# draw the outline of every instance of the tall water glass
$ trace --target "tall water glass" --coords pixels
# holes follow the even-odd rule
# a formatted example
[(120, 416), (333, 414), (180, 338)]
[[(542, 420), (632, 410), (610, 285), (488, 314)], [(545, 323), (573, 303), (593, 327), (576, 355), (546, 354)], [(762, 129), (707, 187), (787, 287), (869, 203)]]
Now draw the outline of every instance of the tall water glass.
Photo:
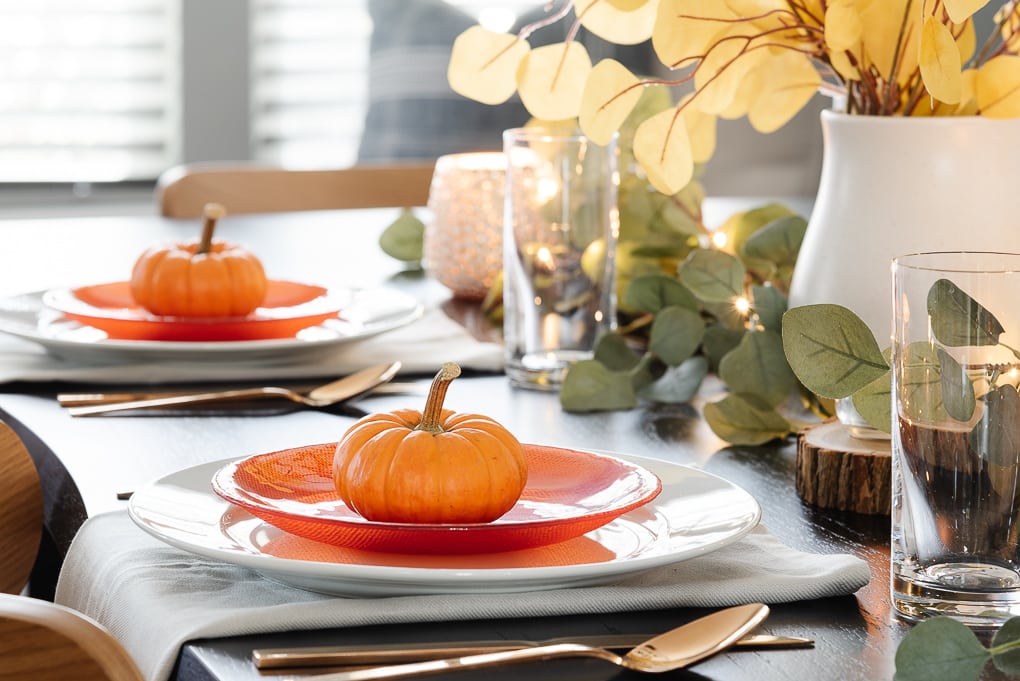
[(892, 599), (897, 612), (913, 620), (942, 614), (976, 628), (995, 627), (1020, 611), (1020, 394), (1020, 254), (952, 252), (914, 254), (893, 260), (893, 409)]
[(507, 165), (503, 238), (504, 286), (503, 290), (506, 373), (515, 385), (545, 390), (557, 390), (571, 363), (591, 357), (598, 337), (615, 327), (615, 247), (619, 230), (617, 199), (618, 178), (615, 139), (605, 146), (598, 146), (576, 131), (534, 128), (505, 130), (503, 137)]

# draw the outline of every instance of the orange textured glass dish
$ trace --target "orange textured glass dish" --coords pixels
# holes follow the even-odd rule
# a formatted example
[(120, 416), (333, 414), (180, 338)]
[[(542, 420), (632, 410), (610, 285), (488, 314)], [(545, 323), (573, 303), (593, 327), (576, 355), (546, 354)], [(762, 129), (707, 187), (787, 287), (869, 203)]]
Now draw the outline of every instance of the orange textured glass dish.
[(654, 499), (662, 488), (657, 475), (639, 466), (606, 456), (580, 451), (536, 445), (523, 445), (528, 465), (528, 481), (520, 499), (504, 516), (490, 523), (462, 525), (405, 524), (368, 521), (349, 508), (338, 497), (332, 478), (332, 462), (336, 443), (325, 443), (252, 456), (224, 466), (213, 476), (212, 489), (220, 496), (285, 532), (324, 543), (356, 549), (400, 553), (435, 554), (471, 554), (517, 550), (550, 545), (583, 535)]
[(229, 341), (292, 338), (301, 330), (321, 323), (338, 315), (343, 302), (340, 296), (331, 295), (324, 287), (270, 279), (264, 304), (246, 317), (210, 318), (169, 317), (152, 315), (136, 304), (130, 292), (130, 282), (115, 282), (74, 288), (47, 291), (43, 298), (44, 304), (64, 314), (67, 318), (104, 331), (110, 339), (162, 341)]

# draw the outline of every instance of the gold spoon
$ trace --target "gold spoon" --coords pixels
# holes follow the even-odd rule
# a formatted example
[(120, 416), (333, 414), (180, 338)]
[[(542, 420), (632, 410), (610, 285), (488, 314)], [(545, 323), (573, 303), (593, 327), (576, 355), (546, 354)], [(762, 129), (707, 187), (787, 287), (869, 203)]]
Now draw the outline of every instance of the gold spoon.
[(367, 368), (316, 388), (306, 393), (302, 393), (286, 388), (273, 386), (177, 395), (157, 398), (130, 400), (109, 404), (69, 407), (68, 412), (73, 416), (91, 416), (124, 410), (269, 397), (284, 398), (303, 405), (319, 408), (333, 405), (365, 393), (391, 380), (401, 368), (401, 363), (397, 361)]
[(765, 604), (754, 603), (729, 608), (698, 619), (648, 640), (621, 656), (602, 648), (573, 643), (565, 643), (407, 664), (370, 668), (315, 676), (316, 681), (370, 681), (418, 676), (462, 669), (490, 667), (517, 662), (568, 657), (594, 657), (634, 671), (657, 673), (678, 669), (698, 662), (726, 649), (760, 624), (768, 615), (769, 609)]

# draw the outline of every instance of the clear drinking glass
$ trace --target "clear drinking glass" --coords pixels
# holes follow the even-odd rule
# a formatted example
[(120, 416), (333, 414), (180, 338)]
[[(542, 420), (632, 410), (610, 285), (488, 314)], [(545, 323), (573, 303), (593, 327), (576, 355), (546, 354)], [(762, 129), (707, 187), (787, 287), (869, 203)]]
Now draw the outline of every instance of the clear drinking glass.
[(911, 620), (945, 614), (975, 628), (994, 627), (1020, 612), (1020, 395), (1020, 254), (953, 252), (912, 254), (893, 260), (893, 427), (892, 447), (893, 491), (891, 553), (892, 599), (897, 611)]
[(579, 132), (537, 128), (520, 128), (505, 131), (503, 136), (507, 165), (504, 219), (504, 285), (503, 290), (506, 373), (514, 384), (530, 388), (557, 390), (571, 362), (591, 358), (598, 337), (615, 327), (615, 248), (619, 230), (617, 198), (618, 179), (615, 138), (606, 147), (594, 144)]

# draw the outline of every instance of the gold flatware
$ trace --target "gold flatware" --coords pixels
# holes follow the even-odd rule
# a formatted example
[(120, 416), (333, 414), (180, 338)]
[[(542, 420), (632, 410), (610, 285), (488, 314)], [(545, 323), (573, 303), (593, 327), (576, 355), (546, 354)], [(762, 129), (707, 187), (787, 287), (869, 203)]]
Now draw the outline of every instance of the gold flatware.
[(176, 395), (152, 398), (134, 399), (111, 403), (68, 407), (71, 416), (90, 416), (125, 410), (272, 397), (284, 398), (303, 405), (314, 407), (326, 407), (351, 399), (390, 381), (401, 368), (400, 361), (373, 366), (303, 393), (286, 388), (274, 386)]
[(575, 643), (563, 643), (412, 663), (353, 670), (316, 676), (316, 681), (370, 681), (417, 676), (461, 669), (490, 667), (518, 662), (567, 657), (594, 657), (634, 671), (658, 673), (682, 668), (694, 664), (728, 648), (759, 625), (768, 615), (769, 609), (765, 604), (753, 603), (718, 611), (645, 641), (622, 656), (603, 648)]
[[(58, 403), (64, 407), (73, 407), (112, 404), (131, 401), (165, 398), (197, 394), (192, 390), (174, 390), (172, 391), (123, 392), (105, 392), (59, 393), (57, 397)], [(427, 394), (427, 384), (410, 381), (391, 381), (371, 388), (365, 395), (419, 395), (423, 396)]]
[[(502, 640), (407, 644), (389, 644), (253, 649), (252, 660), (258, 669), (271, 669), (392, 664), (463, 656), (565, 643), (574, 643), (614, 650), (628, 650), (651, 638), (653, 634), (610, 634), (602, 635), (562, 637), (543, 641)], [(755, 634), (742, 637), (734, 643), (734, 650), (782, 649), (812, 647), (813, 639), (762, 634)]]

